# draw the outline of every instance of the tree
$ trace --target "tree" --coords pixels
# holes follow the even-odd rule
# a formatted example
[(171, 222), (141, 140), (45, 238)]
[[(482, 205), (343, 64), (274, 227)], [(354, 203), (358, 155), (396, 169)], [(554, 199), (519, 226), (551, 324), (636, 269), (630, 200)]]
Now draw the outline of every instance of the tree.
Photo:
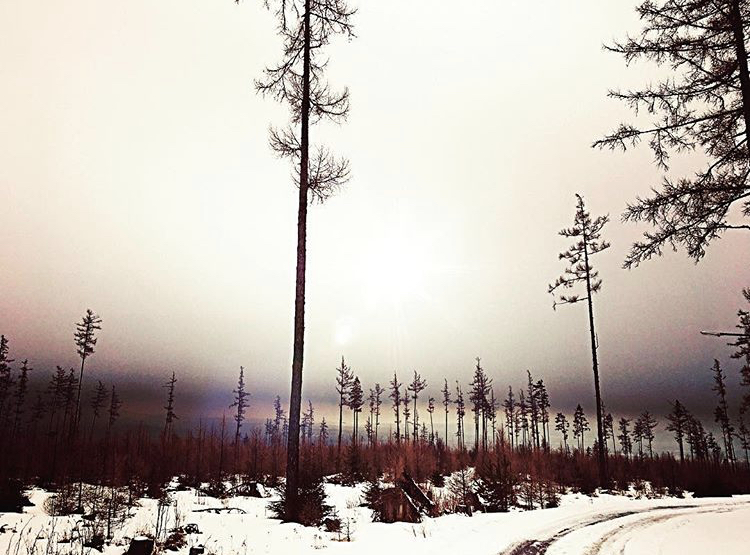
[(89, 442), (93, 437), (96, 421), (98, 419), (101, 410), (104, 406), (108, 397), (108, 392), (107, 388), (102, 381), (99, 380), (93, 396), (91, 399), (92, 419), (91, 427), (89, 437)]
[(624, 418), (619, 419), (618, 425), (619, 433), (618, 438), (620, 442), (621, 450), (627, 459), (632, 452), (632, 442), (629, 430), (629, 425), (632, 420)]
[(512, 386), (508, 386), (508, 394), (506, 398), (503, 402), (503, 406), (505, 415), (506, 427), (511, 450), (514, 448), (514, 439), (515, 421), (516, 405), (512, 388)]
[(171, 435), (172, 431), (172, 427), (174, 420), (178, 419), (174, 410), (174, 402), (175, 400), (174, 395), (176, 380), (175, 372), (173, 370), (171, 378), (162, 386), (168, 390), (167, 403), (164, 407), (165, 411), (166, 411), (164, 433), (164, 439), (167, 440)]
[(575, 410), (573, 420), (573, 434), (575, 439), (577, 439), (579, 448), (582, 452), (585, 447), (585, 432), (591, 429), (584, 412), (580, 404), (578, 404)]
[(653, 442), (655, 438), (654, 430), (658, 427), (658, 423), (651, 413), (648, 411), (644, 411), (640, 417), (643, 439), (647, 441), (648, 445), (649, 457), (653, 458)]
[(353, 374), (350, 367), (347, 366), (342, 355), (341, 366), (336, 369), (337, 373), (336, 382), (336, 391), (339, 396), (339, 422), (338, 433), (337, 456), (337, 461), (340, 460), (343, 424), (343, 407), (347, 405), (348, 399), (350, 394), (350, 390), (353, 380)]
[(237, 388), (233, 390), (234, 396), (234, 401), (228, 408), (237, 408), (234, 417), (236, 426), (235, 429), (235, 466), (238, 458), (240, 437), (242, 425), (245, 419), (245, 415), (249, 404), (248, 399), (250, 395), (246, 390), (244, 375), (244, 367), (240, 365), (240, 370), (238, 379)]
[(375, 387), (372, 391), (373, 407), (374, 423), (373, 427), (374, 433), (374, 437), (373, 442), (377, 447), (378, 439), (378, 432), (379, 424), (380, 408), (382, 404), (382, 395), (385, 390), (381, 387), (379, 383), (375, 383)]
[(612, 414), (608, 412), (604, 418), (605, 436), (612, 440), (613, 452), (615, 456), (617, 455), (616, 440), (616, 436), (614, 428), (614, 419)]
[[(741, 381), (741, 385), (745, 390), (740, 407), (740, 414), (744, 415), (750, 408), (750, 311), (739, 309), (738, 314), (739, 322), (736, 327), (742, 332), (737, 334), (737, 339), (728, 345), (736, 347), (735, 351), (731, 356), (736, 359), (744, 359), (744, 363), (740, 370)], [(750, 303), (750, 289), (746, 288), (742, 290), (746, 301)]]
[(28, 383), (29, 379), (28, 374), (32, 369), (28, 364), (28, 360), (26, 358), (21, 364), (20, 374), (17, 383), (15, 395), (15, 399), (14, 421), (12, 431), (12, 437), (15, 438), (19, 434), (21, 419), (24, 409), (25, 400), (28, 389)]
[(714, 385), (711, 389), (716, 393), (719, 400), (718, 404), (714, 412), (716, 424), (720, 424), (726, 457), (729, 463), (734, 463), (734, 453), (733, 442), (734, 428), (731, 423), (726, 395), (727, 395), (726, 378), (718, 360), (714, 360), (714, 364), (712, 368), (714, 376)]
[(562, 436), (564, 445), (565, 453), (568, 453), (569, 450), (568, 445), (568, 432), (570, 425), (567, 419), (563, 413), (558, 412), (555, 417), (555, 430), (559, 432)]
[(312, 443), (312, 438), (314, 425), (315, 421), (314, 416), (314, 408), (312, 403), (308, 398), (308, 409), (303, 415), (303, 440), (306, 436), (307, 443), (310, 444)]
[(750, 226), (728, 222), (729, 210), (739, 201), (743, 201), (742, 215), (749, 215), (747, 176), (750, 171), (748, 156), (750, 132), (750, 82), (745, 33), (749, 20), (747, 0), (729, 0), (722, 2), (695, 0), (645, 0), (636, 8), (644, 24), (640, 34), (609, 46), (608, 50), (621, 54), (628, 63), (643, 59), (669, 67), (668, 76), (658, 83), (639, 90), (610, 92), (610, 96), (625, 102), (636, 112), (642, 110), (657, 119), (651, 124), (641, 128), (622, 123), (614, 132), (595, 142), (593, 146), (624, 149), (646, 139), (653, 152), (657, 166), (667, 172), (670, 154), (700, 149), (708, 159), (705, 167), (694, 176), (673, 180), (665, 177), (660, 190), (654, 190), (650, 198), (639, 198), (624, 211), (623, 220), (650, 223), (655, 229), (644, 234), (644, 239), (634, 244), (624, 263), (625, 268), (633, 267), (655, 255), (660, 256), (665, 245), (674, 249), (681, 244), (696, 262), (701, 259), (709, 242), (729, 229), (750, 229)]
[(429, 440), (431, 444), (435, 441), (434, 427), (433, 418), (433, 414), (435, 410), (435, 400), (431, 395), (428, 399), (428, 406), (427, 410), (430, 416), (430, 433)]
[(451, 403), (451, 397), (449, 387), (448, 389), (447, 379), (444, 378), (444, 386), (441, 391), (443, 396), (443, 401), (445, 417), (445, 437), (446, 447), (448, 444), (449, 439), (448, 430), (448, 423), (449, 407)]
[(402, 397), (401, 394), (400, 389), (402, 385), (398, 380), (396, 373), (394, 372), (393, 378), (390, 383), (391, 390), (389, 396), (393, 402), (393, 408), (395, 419), (396, 429), (395, 433), (396, 443), (400, 444), (401, 439), (400, 430), (400, 409)]
[(81, 392), (85, 362), (88, 357), (94, 354), (97, 341), (96, 332), (100, 330), (102, 321), (100, 317), (94, 313), (91, 309), (87, 309), (81, 321), (76, 324), (76, 330), (74, 334), (74, 338), (78, 356), (81, 358), (81, 362), (76, 401), (76, 411), (74, 419), (72, 421), (72, 430), (76, 433), (81, 415), (80, 406), (80, 402)]
[(363, 392), (359, 378), (355, 377), (349, 392), (349, 398), (347, 404), (353, 411), (353, 445), (356, 446), (358, 437), (358, 417), (364, 403)]
[(455, 399), (457, 419), (457, 436), (458, 446), (460, 450), (465, 449), (465, 432), (464, 428), (465, 404), (463, 392), (458, 381), (456, 381), (456, 399)]
[(418, 437), (418, 426), (419, 422), (417, 408), (417, 402), (419, 393), (425, 389), (428, 383), (420, 376), (416, 370), (414, 372), (413, 381), (407, 387), (408, 391), (412, 391), (412, 398), (414, 403), (413, 420), (413, 440), (416, 444)]
[(256, 82), (256, 89), (263, 95), (287, 104), (291, 112), (291, 126), (284, 130), (271, 129), (270, 144), (276, 154), (290, 159), (296, 168), (298, 187), (297, 250), (292, 373), (289, 412), (290, 424), (287, 453), (285, 520), (299, 521), (298, 485), (299, 477), (299, 431), (302, 391), (302, 378), (304, 349), (307, 221), (308, 204), (312, 201), (323, 202), (349, 179), (349, 165), (348, 160), (335, 158), (327, 148), (320, 147), (310, 156), (309, 126), (324, 119), (336, 122), (345, 120), (349, 109), (349, 94), (347, 88), (339, 93), (333, 92), (325, 80), (325, 70), (329, 61), (324, 55), (325, 48), (335, 35), (353, 36), (352, 17), (355, 12), (346, 5), (345, 0), (267, 0), (266, 5), (272, 9), (278, 21), (277, 30), (283, 41), (283, 59), (278, 65), (266, 68), (263, 79)]
[(9, 348), (9, 341), (4, 335), (0, 335), (0, 418), (2, 418), (4, 412), (6, 400), (10, 394), (12, 383), (12, 376), (10, 364), (15, 360), (8, 358)]
[(667, 430), (673, 432), (673, 436), (679, 447), (680, 462), (684, 462), (684, 438), (688, 432), (689, 418), (689, 414), (685, 407), (681, 404), (679, 400), (675, 400), (672, 404), (672, 410), (667, 416), (668, 423), (666, 427)]
[[(597, 433), (599, 446), (604, 446), (603, 414), (597, 351), (598, 343), (594, 325), (593, 304), (593, 295), (601, 290), (602, 282), (590, 262), (590, 257), (610, 247), (608, 242), (601, 239), (601, 231), (610, 218), (606, 215), (592, 220), (591, 215), (586, 210), (583, 198), (577, 194), (577, 206), (573, 227), (561, 230), (559, 234), (564, 237), (573, 238), (577, 241), (566, 251), (560, 253), (559, 258), (566, 261), (568, 266), (563, 274), (547, 289), (554, 297), (557, 291), (570, 289), (581, 283), (585, 283), (586, 296), (577, 294), (561, 295), (555, 301), (553, 307), (559, 304), (572, 304), (586, 300), (588, 308), (589, 326), (596, 401)], [(601, 488), (607, 486), (607, 478), (605, 449), (601, 447), (598, 451), (599, 479)]]

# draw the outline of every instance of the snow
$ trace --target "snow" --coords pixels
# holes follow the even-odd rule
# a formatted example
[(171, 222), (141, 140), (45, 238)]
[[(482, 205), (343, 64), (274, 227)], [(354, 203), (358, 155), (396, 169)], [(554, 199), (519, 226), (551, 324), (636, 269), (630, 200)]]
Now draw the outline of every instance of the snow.
[[(359, 506), (364, 488), (327, 484), (328, 503), (335, 507), (344, 529), (340, 534), (292, 524), (283, 524), (272, 518), (267, 506), (274, 497), (263, 498), (239, 497), (222, 500), (201, 495), (192, 490), (173, 492), (167, 527), (195, 523), (202, 533), (188, 535), (188, 546), (176, 551), (175, 555), (187, 555), (190, 546), (205, 545), (207, 555), (296, 554), (328, 553), (332, 554), (387, 555), (408, 552), (412, 555), (449, 553), (502, 554), (547, 553), (551, 555), (631, 555), (647, 553), (667, 555), (705, 553), (720, 546), (723, 555), (747, 554), (750, 541), (750, 496), (714, 499), (670, 498), (650, 499), (604, 494), (593, 497), (576, 494), (565, 494), (558, 508), (530, 511), (515, 510), (507, 513), (444, 516), (424, 519), (422, 523), (373, 523), (369, 509)], [(47, 551), (47, 538), (59, 539), (74, 536), (76, 527), (82, 524), (79, 516), (51, 518), (45, 514), (42, 504), (49, 494), (35, 489), (30, 497), (35, 506), (26, 508), (24, 514), (0, 513), (0, 529), (5, 526), (5, 533), (0, 533), (0, 552), (9, 555), (71, 555), (82, 552), (79, 543), (62, 543)], [(104, 555), (120, 555), (126, 550), (130, 538), (153, 534), (157, 508), (156, 500), (143, 499), (123, 526), (116, 530), (113, 544), (104, 547)], [(244, 512), (206, 512), (201, 509), (236, 507)], [(348, 522), (351, 542), (344, 541)]]

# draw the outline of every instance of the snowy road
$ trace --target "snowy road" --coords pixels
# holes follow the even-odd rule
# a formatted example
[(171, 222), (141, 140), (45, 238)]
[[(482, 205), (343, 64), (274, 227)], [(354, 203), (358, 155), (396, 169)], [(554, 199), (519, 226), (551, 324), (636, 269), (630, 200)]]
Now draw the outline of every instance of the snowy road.
[(547, 532), (541, 539), (531, 539), (516, 543), (503, 551), (501, 555), (627, 555), (649, 554), (672, 555), (704, 554), (719, 548), (725, 553), (746, 553), (750, 544), (750, 501), (714, 504), (685, 505), (650, 508), (634, 511), (622, 511), (603, 514), (582, 521), (558, 524), (558, 529), (551, 533)]

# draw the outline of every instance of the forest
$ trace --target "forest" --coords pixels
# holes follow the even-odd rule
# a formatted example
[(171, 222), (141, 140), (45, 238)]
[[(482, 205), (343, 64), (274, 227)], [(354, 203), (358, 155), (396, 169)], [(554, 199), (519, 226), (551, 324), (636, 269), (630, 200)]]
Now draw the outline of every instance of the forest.
[[(329, 85), (332, 44), (357, 41), (355, 23), (361, 12), (344, 0), (265, 0), (262, 7), (274, 23), (280, 60), (265, 67), (254, 82), (255, 93), (288, 111), (286, 125), (269, 127), (268, 142), (273, 155), (289, 162), (296, 201), (294, 295), (290, 353), (289, 391), (274, 392), (275, 400), (259, 395), (258, 368), (236, 362), (237, 379), (218, 414), (197, 415), (182, 395), (180, 371), (164, 372), (158, 423), (134, 423), (120, 374), (92, 373), (97, 354), (110, 347), (99, 339), (106, 321), (90, 308), (71, 328), (70, 350), (81, 364), (38, 367), (45, 354), (18, 350), (13, 320), (0, 319), (0, 518), (12, 513), (49, 517), (41, 528), (33, 529), (32, 519), (0, 521), (0, 546), (10, 555), (62, 555), (121, 547), (129, 542), (128, 555), (184, 550), (189, 555), (221, 555), (248, 552), (212, 535), (197, 543), (198, 526), (224, 526), (216, 514), (248, 533), (265, 529), (270, 553), (282, 543), (268, 522), (314, 549), (369, 533), (405, 534), (428, 541), (442, 523), (469, 534), (468, 519), (498, 526), (509, 555), (540, 554), (563, 537), (591, 526), (663, 510), (663, 521), (690, 509), (697, 515), (747, 511), (750, 477), (750, 308), (739, 307), (734, 330), (705, 331), (733, 361), (699, 360), (711, 384), (700, 407), (687, 406), (678, 379), (662, 392), (659, 409), (617, 413), (608, 406), (608, 369), (600, 354), (618, 339), (611, 334), (599, 336), (596, 318), (610, 307), (595, 301), (610, 276), (600, 272), (599, 255), (610, 248), (610, 214), (592, 214), (582, 192), (569, 191), (570, 205), (560, 206), (562, 228), (540, 255), (559, 262), (560, 273), (534, 294), (549, 299), (550, 311), (580, 310), (580, 335), (590, 356), (590, 393), (570, 406), (557, 401), (544, 367), (512, 370), (485, 367), (480, 356), (437, 381), (422, 368), (385, 368), (360, 374), (346, 352), (328, 351), (328, 374), (306, 363), (306, 300), (308, 280), (308, 217), (357, 177), (348, 158), (313, 140), (321, 123), (346, 124), (351, 106), (350, 90)], [(613, 89), (608, 94), (634, 116), (591, 142), (592, 149), (622, 151), (646, 147), (663, 180), (625, 206), (620, 221), (646, 230), (630, 247), (621, 267), (638, 280), (637, 267), (674, 250), (698, 264), (721, 237), (750, 230), (750, 74), (747, 50), (750, 2), (743, 0), (648, 0), (635, 6), (641, 29), (603, 47), (627, 63), (650, 62), (663, 77), (634, 89)], [(573, 510), (582, 510), (552, 536), (545, 529), (513, 545), (509, 539), (514, 520), (482, 520), (492, 513), (535, 513), (542, 523)], [(674, 177), (674, 159), (689, 152), (700, 157), (701, 169)], [(302, 387), (310, 373), (327, 384), (327, 395), (309, 399)], [(361, 518), (380, 524), (408, 523), (411, 528), (362, 528)], [(639, 393), (635, 384), (629, 398), (639, 408)], [(249, 3), (224, 1), (240, 12)], [(750, 304), (750, 288), (735, 292)], [(600, 539), (599, 548), (617, 536), (614, 532)], [(554, 245), (561, 239), (569, 243), (561, 253)], [(196, 520), (186, 524), (185, 505)], [(70, 527), (56, 535), (59, 521)], [(335, 398), (335, 415), (326, 412)], [(250, 415), (266, 415), (262, 424)], [(639, 505), (628, 510), (625, 499)]]

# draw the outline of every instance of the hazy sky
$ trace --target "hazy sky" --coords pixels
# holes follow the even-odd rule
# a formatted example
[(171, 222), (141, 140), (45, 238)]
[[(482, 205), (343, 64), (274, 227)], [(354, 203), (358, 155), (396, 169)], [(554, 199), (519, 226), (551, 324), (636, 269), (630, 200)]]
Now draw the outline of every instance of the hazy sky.
[[(700, 337), (699, 330), (733, 327), (750, 261), (748, 235), (729, 235), (711, 247), (705, 260), (696, 266), (680, 251), (630, 271), (619, 269), (628, 247), (644, 228), (618, 222), (625, 203), (661, 180), (646, 146), (623, 154), (592, 150), (591, 142), (632, 115), (606, 94), (608, 88), (638, 86), (659, 75), (651, 66), (626, 66), (620, 57), (603, 51), (601, 44), (639, 29), (632, 2), (443, 2), (379, 0), (357, 3), (357, 39), (331, 47), (331, 83), (350, 86), (353, 110), (346, 125), (315, 128), (311, 133), (351, 159), (353, 180), (337, 197), (310, 210), (305, 395), (320, 403), (332, 396), (333, 370), (344, 354), (367, 387), (398, 370), (404, 378), (415, 368), (426, 376), (435, 397), (443, 378), (468, 382), (476, 355), (500, 387), (523, 384), (527, 367), (548, 383), (554, 405), (571, 411), (578, 401), (593, 411), (586, 313), (583, 304), (554, 311), (545, 287), (564, 269), (556, 254), (568, 244), (555, 233), (572, 221), (576, 191), (584, 194), (593, 214), (610, 213), (613, 221), (604, 230), (613, 247), (595, 260), (605, 284), (596, 304), (604, 396), (611, 409), (664, 409), (663, 396), (707, 403), (712, 358), (728, 359), (722, 340)], [(15, 358), (29, 357), (41, 374), (56, 364), (74, 365), (73, 324), (89, 306), (105, 320), (97, 352), (90, 362), (92, 376), (149, 390), (130, 397), (131, 406), (162, 392), (155, 386), (176, 370), (191, 415), (227, 406), (239, 364), (246, 366), (256, 415), (270, 412), (270, 395), (288, 396), (291, 355), (297, 194), (286, 162), (275, 159), (267, 145), (267, 126), (286, 123), (286, 109), (254, 93), (252, 80), (281, 55), (273, 21), (259, 1), (203, 0), (70, 0), (66, 2), (1, 1), (0, 6), (0, 199), (0, 331), (10, 337)], [(676, 159), (674, 176), (694, 166), (696, 158)], [(731, 383), (737, 383), (737, 362), (730, 362)]]

